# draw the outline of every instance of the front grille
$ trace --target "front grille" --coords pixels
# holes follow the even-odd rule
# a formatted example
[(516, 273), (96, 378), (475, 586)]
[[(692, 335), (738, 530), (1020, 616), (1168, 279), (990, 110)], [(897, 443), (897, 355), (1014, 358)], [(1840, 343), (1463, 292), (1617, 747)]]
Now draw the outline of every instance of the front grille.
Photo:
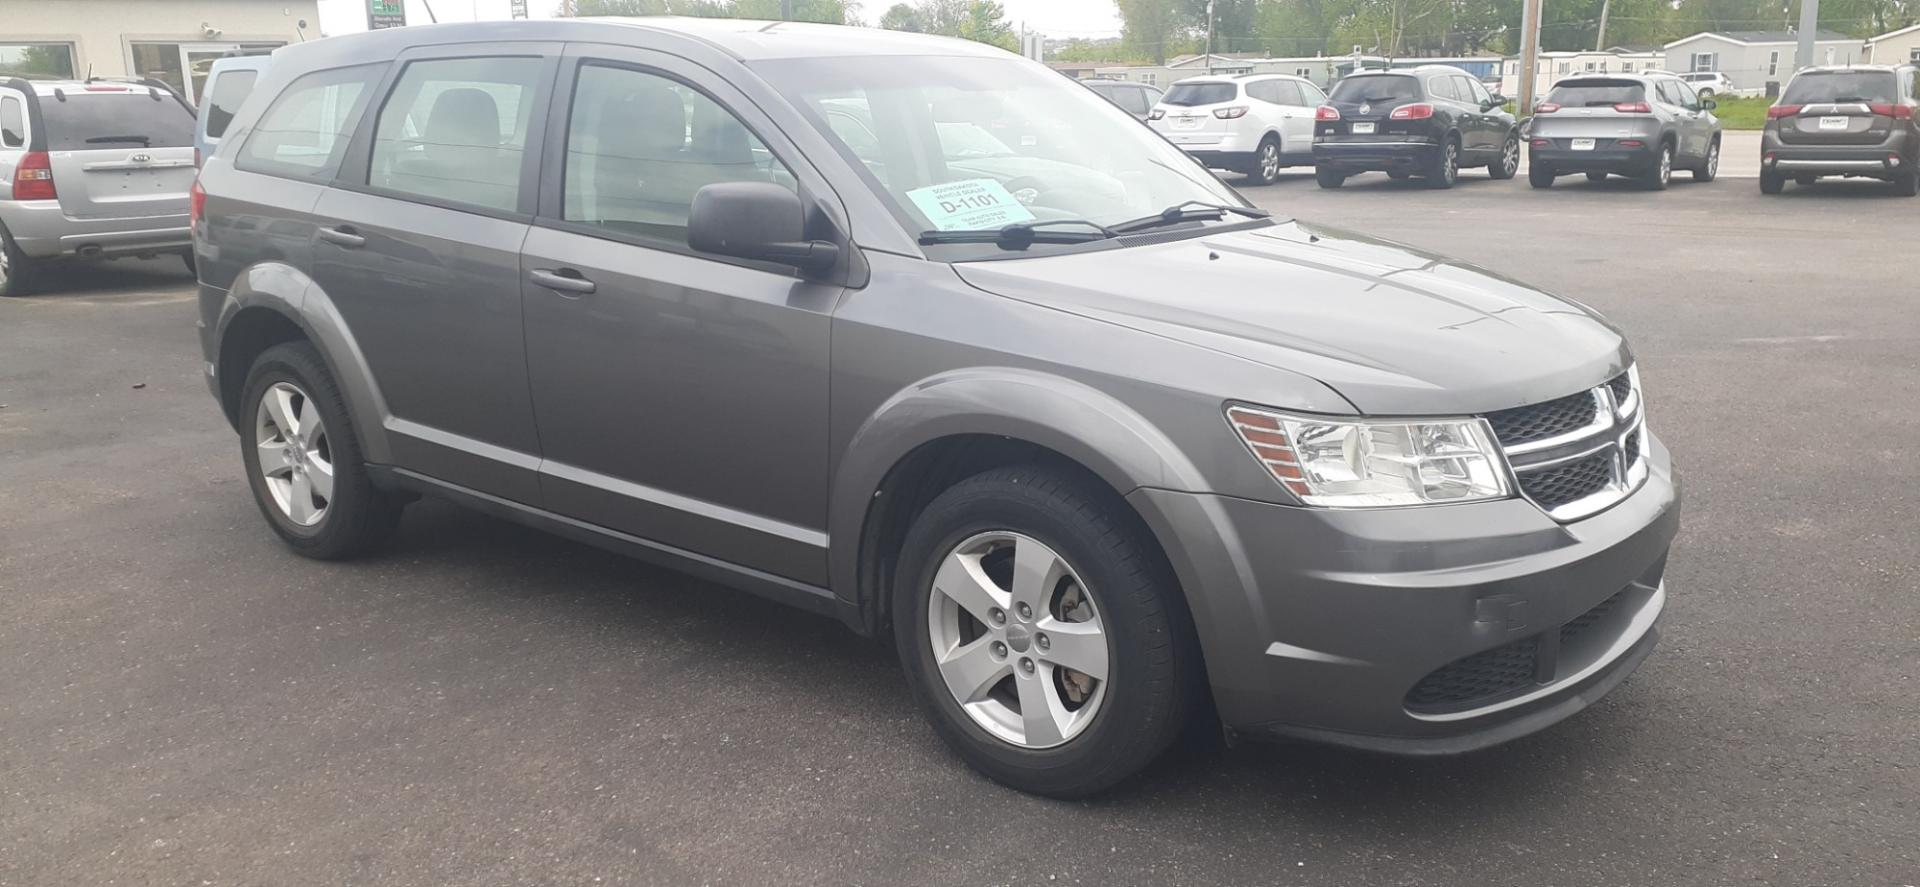
[[(1403, 704), (1409, 711), (1426, 714), (1457, 712), (1479, 707), (1518, 693), (1541, 682), (1544, 674), (1550, 681), (1557, 671), (1559, 650), (1603, 621), (1625, 601), (1633, 586), (1628, 586), (1558, 628), (1558, 643), (1542, 648), (1541, 635), (1521, 639), (1457, 660), (1428, 674), (1407, 693)], [(1543, 657), (1555, 660), (1543, 662)]]
[(1623, 442), (1623, 447), (1626, 464), (1630, 467), (1634, 465), (1640, 457), (1640, 442), (1641, 432), (1637, 430), (1628, 435)]
[(1427, 675), (1406, 696), (1405, 705), (1409, 710), (1430, 713), (1464, 709), (1533, 684), (1535, 680), (1538, 655), (1538, 638), (1528, 638), (1490, 649), (1456, 661)]
[(1631, 391), (1631, 380), (1628, 373), (1622, 373), (1609, 381), (1607, 385), (1613, 396), (1615, 404), (1624, 403)]
[(1598, 407), (1591, 392), (1583, 392), (1543, 403), (1495, 412), (1486, 416), (1502, 446), (1513, 446), (1540, 440), (1579, 430), (1594, 423)]
[(1547, 469), (1519, 474), (1518, 479), (1523, 493), (1542, 507), (1550, 510), (1604, 490), (1614, 481), (1613, 454), (1610, 450), (1603, 450), (1572, 462)]

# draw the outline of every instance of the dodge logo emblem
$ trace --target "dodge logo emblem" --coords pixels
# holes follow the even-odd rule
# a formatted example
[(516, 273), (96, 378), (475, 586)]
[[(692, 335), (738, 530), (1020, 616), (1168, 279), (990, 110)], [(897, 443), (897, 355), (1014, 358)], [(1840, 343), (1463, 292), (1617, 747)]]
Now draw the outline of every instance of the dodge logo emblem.
[(146, 153), (138, 153), (131, 155), (130, 160), (133, 162), (143, 163), (150, 162), (152, 159), (151, 155)]

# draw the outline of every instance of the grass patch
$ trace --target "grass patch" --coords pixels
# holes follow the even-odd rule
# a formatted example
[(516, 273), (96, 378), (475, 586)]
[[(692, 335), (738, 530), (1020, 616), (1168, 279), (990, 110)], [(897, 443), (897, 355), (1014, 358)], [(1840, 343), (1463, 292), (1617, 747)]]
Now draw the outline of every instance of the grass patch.
[(1718, 103), (1713, 113), (1720, 119), (1723, 128), (1729, 130), (1759, 130), (1765, 127), (1767, 109), (1773, 104), (1773, 100), (1765, 97), (1716, 97), (1712, 99)]

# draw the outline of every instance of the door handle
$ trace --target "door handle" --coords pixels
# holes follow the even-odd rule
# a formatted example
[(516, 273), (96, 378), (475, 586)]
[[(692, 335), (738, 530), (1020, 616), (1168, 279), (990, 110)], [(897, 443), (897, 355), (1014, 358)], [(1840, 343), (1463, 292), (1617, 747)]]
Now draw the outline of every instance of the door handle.
[(366, 238), (349, 225), (342, 225), (337, 227), (322, 227), (318, 229), (318, 237), (322, 240), (346, 248), (358, 248), (364, 246), (366, 242)]
[(594, 282), (583, 277), (579, 272), (569, 268), (556, 270), (538, 269), (531, 271), (529, 276), (532, 281), (541, 286), (561, 293), (590, 294), (595, 292), (596, 286)]

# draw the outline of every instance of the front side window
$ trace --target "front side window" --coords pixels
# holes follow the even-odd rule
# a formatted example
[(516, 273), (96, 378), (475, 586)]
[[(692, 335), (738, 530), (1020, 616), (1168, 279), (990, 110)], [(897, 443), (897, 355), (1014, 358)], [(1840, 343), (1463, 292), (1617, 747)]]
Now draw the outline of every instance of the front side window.
[(0, 42), (0, 79), (14, 77), (48, 79), (72, 79), (76, 77), (72, 43), (46, 43)]
[(24, 146), (26, 141), (24, 106), (20, 99), (10, 96), (0, 98), (0, 147), (16, 148)]
[(374, 133), (368, 184), (378, 189), (493, 210), (510, 211), (518, 207), (522, 164), (536, 88), (544, 60), (532, 57), (487, 57), (417, 61), (408, 65), (381, 110)]
[[(907, 230), (913, 233), (992, 229), (1024, 221), (1072, 220), (1107, 225), (1139, 219), (1185, 201), (1244, 206), (1234, 193), (1177, 148), (1141, 126), (1118, 107), (1048, 71), (995, 58), (926, 56), (817, 58), (767, 60), (752, 64), (863, 176)], [(1162, 101), (1170, 105), (1209, 104), (1237, 96), (1238, 84), (1213, 82), (1176, 84)], [(935, 244), (941, 256), (961, 260), (993, 249), (993, 245)]]
[[(563, 219), (623, 233), (683, 244), (694, 193), (706, 185), (731, 182), (772, 182), (794, 190), (794, 177), (731, 112), (703, 93), (673, 79), (640, 70), (591, 64), (581, 67), (576, 81), (568, 130), (564, 180)], [(875, 138), (852, 113), (846, 113), (832, 131), (868, 143)], [(996, 143), (982, 150), (1006, 150)]]
[(218, 139), (223, 136), (240, 104), (251, 93), (259, 72), (251, 70), (233, 70), (221, 74), (216, 81), (205, 102), (203, 110), (206, 121), (206, 136)]
[(234, 163), (241, 170), (322, 181), (332, 177), (341, 163), (352, 127), (359, 117), (383, 66), (376, 64), (313, 72), (297, 78), (280, 93), (252, 129)]
[(1456, 88), (1462, 98), (1472, 104), (1485, 105), (1491, 103), (1491, 96), (1480, 82), (1470, 77), (1462, 76), (1456, 76)]

